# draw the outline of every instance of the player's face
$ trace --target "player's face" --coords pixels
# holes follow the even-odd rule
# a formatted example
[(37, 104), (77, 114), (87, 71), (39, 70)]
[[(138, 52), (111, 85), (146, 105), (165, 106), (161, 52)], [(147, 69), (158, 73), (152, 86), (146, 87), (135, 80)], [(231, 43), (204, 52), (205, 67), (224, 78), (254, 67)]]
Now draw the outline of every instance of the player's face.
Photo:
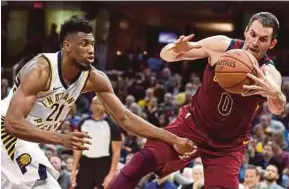
[(88, 70), (93, 62), (94, 62), (94, 50), (95, 40), (92, 33), (77, 32), (77, 33), (72, 34), (69, 39), (67, 49), (70, 56), (76, 65), (78, 67), (83, 70)]
[(259, 180), (257, 174), (256, 175), (256, 170), (252, 169), (247, 169), (245, 172), (244, 184), (248, 187), (251, 188), (255, 186), (258, 182)]
[(262, 59), (267, 50), (270, 49), (274, 48), (277, 43), (277, 39), (272, 39), (273, 28), (271, 27), (265, 27), (257, 20), (252, 23), (252, 24), (249, 28), (247, 27), (244, 33), (245, 37), (245, 41), (244, 48), (245, 49), (252, 53), (253, 56), (258, 60)]

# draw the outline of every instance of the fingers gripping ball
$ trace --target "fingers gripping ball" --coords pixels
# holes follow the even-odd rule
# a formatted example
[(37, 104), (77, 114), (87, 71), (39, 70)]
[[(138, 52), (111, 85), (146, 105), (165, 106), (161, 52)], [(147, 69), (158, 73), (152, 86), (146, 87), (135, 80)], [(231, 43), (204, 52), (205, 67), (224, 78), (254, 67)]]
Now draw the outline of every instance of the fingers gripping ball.
[(247, 77), (247, 73), (250, 73), (256, 76), (257, 76), (257, 72), (253, 66), (254, 64), (258, 65), (258, 61), (255, 58), (250, 52), (240, 49), (235, 49), (228, 51), (223, 55), (220, 58), (216, 64), (215, 69), (215, 78), (216, 80), (223, 89), (230, 93), (237, 94), (241, 94), (246, 91), (243, 89), (243, 85), (250, 85), (255, 83), (251, 80), (251, 79)]

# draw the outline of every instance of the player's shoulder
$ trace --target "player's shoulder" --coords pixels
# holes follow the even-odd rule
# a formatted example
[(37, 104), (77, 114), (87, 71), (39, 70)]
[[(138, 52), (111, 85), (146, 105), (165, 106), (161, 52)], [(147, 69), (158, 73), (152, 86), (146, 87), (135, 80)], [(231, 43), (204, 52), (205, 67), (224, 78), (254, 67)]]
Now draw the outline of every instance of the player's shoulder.
[(263, 60), (262, 58), (263, 64), (271, 66), (274, 66), (275, 67), (274, 61), (271, 59), (273, 58), (271, 58), (266, 54), (265, 53)]
[(105, 77), (106, 78), (107, 77), (105, 73), (99, 70), (92, 66), (90, 72), (90, 77), (89, 75), (90, 80), (97, 79), (99, 77)]
[(108, 77), (107, 76), (104, 72), (101, 71), (96, 69), (97, 68), (91, 67), (91, 69), (89, 77), (89, 81), (93, 83), (94, 84), (99, 84), (99, 82), (102, 82), (109, 81)]
[(24, 65), (17, 75), (15, 79), (15, 83), (17, 87), (22, 86), (22, 89), (34, 94), (38, 93), (42, 91), (46, 91), (49, 87), (50, 83), (51, 68), (47, 60), (40, 55), (37, 55)]
[(31, 59), (20, 71), (20, 79), (24, 76), (31, 75), (29, 74), (34, 74), (35, 76), (39, 76), (40, 78), (38, 79), (47, 79), (50, 77), (51, 69), (49, 62), (47, 61), (45, 57), (44, 57), (40, 54)]
[(110, 81), (108, 77), (105, 73), (101, 71), (96, 69), (97, 68), (92, 67), (89, 76), (88, 81), (84, 89), (84, 92), (92, 91), (93, 90), (96, 92), (103, 92), (107, 91), (107, 92), (111, 91), (111, 86)]

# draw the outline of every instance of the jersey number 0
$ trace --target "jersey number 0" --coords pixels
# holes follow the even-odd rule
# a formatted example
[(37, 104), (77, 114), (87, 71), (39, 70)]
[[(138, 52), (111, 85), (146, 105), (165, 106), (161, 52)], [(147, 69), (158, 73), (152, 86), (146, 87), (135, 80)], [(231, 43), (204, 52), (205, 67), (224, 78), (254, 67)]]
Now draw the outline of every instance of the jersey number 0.
[(233, 105), (233, 99), (231, 97), (228, 93), (222, 93), (218, 106), (218, 110), (221, 115), (225, 116), (229, 115), (232, 109)]

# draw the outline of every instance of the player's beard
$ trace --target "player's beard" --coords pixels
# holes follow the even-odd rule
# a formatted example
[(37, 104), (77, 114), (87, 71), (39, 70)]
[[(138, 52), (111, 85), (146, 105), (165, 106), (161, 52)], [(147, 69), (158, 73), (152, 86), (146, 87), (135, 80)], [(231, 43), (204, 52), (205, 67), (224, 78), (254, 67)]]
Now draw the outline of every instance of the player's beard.
[(79, 62), (75, 60), (74, 63), (80, 70), (85, 71), (89, 70), (91, 68), (91, 64), (87, 64)]

